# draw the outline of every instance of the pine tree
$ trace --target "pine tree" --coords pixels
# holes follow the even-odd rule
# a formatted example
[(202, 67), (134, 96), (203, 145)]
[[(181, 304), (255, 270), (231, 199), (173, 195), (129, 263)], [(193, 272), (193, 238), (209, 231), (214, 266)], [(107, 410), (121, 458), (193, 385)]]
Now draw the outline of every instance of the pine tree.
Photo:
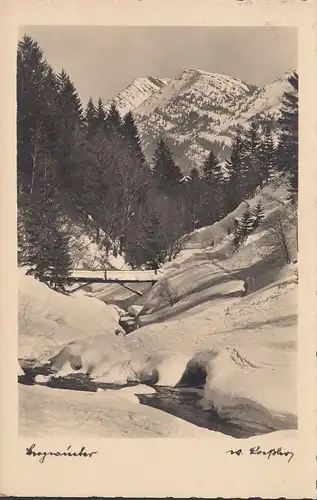
[(166, 254), (165, 241), (164, 235), (160, 227), (160, 222), (157, 214), (154, 212), (150, 214), (149, 221), (146, 228), (146, 239), (147, 263), (150, 269), (157, 270), (164, 262)]
[(104, 109), (104, 105), (102, 100), (100, 97), (98, 100), (98, 104), (96, 112), (98, 123), (101, 128), (104, 128), (105, 125), (106, 113)]
[(260, 156), (260, 149), (261, 143), (259, 133), (259, 124), (253, 119), (250, 124), (246, 132), (244, 142), (244, 160), (246, 167), (247, 182), (246, 183), (246, 194), (249, 196), (254, 194), (255, 190), (261, 183)]
[(21, 209), (19, 229), (19, 264), (29, 266), (28, 273), (47, 284), (52, 288), (58, 291), (65, 291), (65, 287), (71, 266), (71, 261), (69, 251), (69, 238), (62, 228), (62, 212), (59, 204), (54, 186), (44, 179), (39, 179), (36, 188)]
[(226, 210), (225, 203), (225, 199), (223, 187), (223, 178), (219, 161), (211, 149), (210, 152), (202, 167), (202, 178), (206, 183), (208, 188), (206, 192), (204, 211), (205, 212), (204, 217), (206, 223), (209, 224), (218, 220), (224, 215)]
[(55, 142), (56, 150), (55, 156), (57, 157), (61, 170), (61, 178), (68, 187), (72, 182), (77, 170), (77, 166), (73, 159), (78, 131), (83, 126), (83, 110), (81, 101), (74, 85), (70, 79), (69, 75), (63, 69), (57, 77), (57, 86), (58, 90), (57, 101), (58, 106), (56, 120), (58, 124), (58, 137)]
[(219, 178), (221, 175), (221, 173), (219, 169), (219, 164), (218, 160), (214, 154), (212, 150), (210, 150), (209, 154), (203, 165), (202, 170), (202, 177), (208, 184), (212, 186), (217, 190), (219, 183)]
[(85, 115), (85, 120), (87, 136), (88, 139), (92, 138), (96, 133), (98, 128), (98, 123), (97, 112), (94, 104), (91, 97), (90, 97), (87, 104), (84, 115)]
[(129, 230), (125, 248), (125, 253), (127, 261), (134, 267), (140, 267), (143, 265), (151, 269), (156, 270), (164, 263), (167, 253), (166, 244), (166, 239), (161, 227), (159, 217), (155, 210), (151, 210), (147, 207), (145, 207), (141, 214), (138, 225)]
[(251, 211), (249, 207), (243, 212), (243, 213), (240, 220), (236, 230), (236, 233), (238, 237), (240, 242), (243, 242), (252, 231), (254, 229), (253, 224), (253, 219)]
[(261, 201), (259, 201), (255, 207), (252, 214), (254, 219), (253, 226), (254, 230), (255, 229), (260, 225), (264, 218), (264, 213)]
[(74, 85), (69, 76), (63, 68), (60, 73), (57, 77), (58, 87), (58, 103), (61, 109), (63, 116), (64, 120), (75, 121), (75, 122), (83, 120), (83, 109), (81, 101), (77, 91)]
[(190, 172), (189, 177), (189, 182), (186, 184), (187, 192), (184, 197), (186, 202), (187, 210), (188, 213), (185, 230), (190, 232), (196, 229), (201, 226), (202, 212), (202, 203), (204, 191), (205, 183), (200, 177), (198, 169), (195, 167), (193, 167)]
[(154, 153), (153, 161), (154, 165), (153, 170), (153, 175), (157, 182), (160, 187), (164, 189), (171, 190), (175, 185), (179, 183), (182, 177), (181, 171), (174, 161), (172, 154), (168, 146), (162, 138), (161, 138), (156, 149)]
[(112, 102), (109, 110), (106, 116), (105, 123), (105, 130), (120, 137), (122, 136), (122, 122), (120, 114), (114, 102)]
[(130, 111), (125, 115), (122, 127), (124, 142), (129, 151), (133, 158), (134, 158), (144, 164), (145, 160), (144, 155), (142, 149), (141, 142), (136, 124), (135, 123), (133, 115), (131, 111)]
[(190, 179), (193, 183), (194, 182), (200, 179), (200, 177), (199, 170), (195, 167), (194, 166), (191, 170), (189, 176), (190, 174)]
[(35, 168), (38, 144), (44, 129), (43, 120), (43, 116), (47, 117), (51, 104), (48, 98), (52, 99), (52, 95), (49, 96), (47, 90), (47, 78), (51, 69), (43, 56), (43, 53), (36, 41), (32, 40), (30, 36), (25, 36), (18, 42), (17, 61), (17, 164), (18, 172), (22, 172), (32, 177), (35, 173)]
[(70, 276), (70, 271), (72, 264), (69, 252), (69, 245), (70, 237), (65, 232), (60, 229), (55, 228), (53, 232), (53, 240), (52, 251), (50, 252), (49, 259), (46, 263), (50, 271), (50, 275), (46, 270), (46, 276), (50, 276), (49, 286), (55, 290), (61, 292), (65, 292), (65, 286), (67, 283)]
[(289, 82), (291, 85), (291, 91), (284, 93), (282, 112), (279, 120), (279, 124), (282, 129), (282, 134), (280, 138), (278, 149), (278, 169), (285, 175), (288, 185), (289, 197), (295, 204), (298, 194), (298, 74), (294, 71), (289, 77)]
[(273, 137), (273, 133), (271, 128), (267, 123), (263, 129), (263, 134), (259, 149), (260, 169), (260, 185), (263, 186), (274, 174), (276, 166), (276, 150)]
[(228, 177), (224, 184), (224, 188), (226, 201), (227, 213), (232, 211), (244, 200), (248, 193), (248, 173), (245, 161), (245, 146), (240, 129), (238, 128), (232, 140), (230, 157), (226, 162), (226, 168), (228, 173)]

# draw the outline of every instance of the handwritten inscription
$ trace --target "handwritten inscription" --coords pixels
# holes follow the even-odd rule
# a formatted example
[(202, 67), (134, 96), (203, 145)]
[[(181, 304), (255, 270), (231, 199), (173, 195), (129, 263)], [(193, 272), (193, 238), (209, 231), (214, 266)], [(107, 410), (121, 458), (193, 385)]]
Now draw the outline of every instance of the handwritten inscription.
[[(271, 457), (276, 457), (276, 456), (288, 458), (288, 462), (289, 462), (293, 459), (294, 455), (294, 453), (290, 451), (286, 450), (285, 450), (281, 447), (276, 448), (272, 448), (268, 450), (264, 450), (259, 447), (261, 446), (255, 446), (248, 449), (247, 452), (249, 455), (254, 456), (254, 455), (267, 457), (268, 461)], [(232, 449), (225, 452), (231, 455), (239, 456), (244, 455), (244, 452), (242, 448), (241, 448), (234, 450)]]
[(29, 448), (26, 448), (26, 455), (33, 457), (38, 457), (40, 463), (44, 463), (44, 461), (47, 456), (62, 457), (77, 457), (90, 458), (98, 453), (97, 451), (90, 452), (86, 451), (84, 445), (79, 452), (71, 451), (71, 444), (65, 451), (61, 452), (57, 451), (54, 452), (50, 451), (39, 451), (35, 450), (36, 444), (32, 444)]

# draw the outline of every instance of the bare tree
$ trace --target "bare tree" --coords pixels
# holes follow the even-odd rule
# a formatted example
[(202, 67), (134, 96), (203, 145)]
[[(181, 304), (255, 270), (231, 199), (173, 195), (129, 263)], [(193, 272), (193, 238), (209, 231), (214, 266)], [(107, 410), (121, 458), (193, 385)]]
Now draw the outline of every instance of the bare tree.
[(273, 239), (273, 242), (282, 250), (286, 263), (289, 264), (292, 262), (290, 246), (288, 236), (288, 227), (289, 229), (288, 219), (284, 212), (276, 211), (270, 218), (267, 224), (267, 228), (269, 232)]
[(292, 226), (295, 227), (296, 231), (296, 249), (298, 253), (298, 207), (296, 202), (296, 204), (288, 202), (288, 203), (274, 196), (267, 194), (263, 193), (262, 196), (268, 200), (276, 202), (283, 207), (283, 216), (286, 221)]
[(179, 300), (179, 297), (176, 291), (171, 285), (167, 278), (162, 278), (164, 279), (160, 280), (159, 285), (161, 288), (163, 292), (164, 297), (168, 300), (168, 302), (171, 307), (176, 304)]
[(82, 166), (84, 182), (82, 189), (81, 199), (86, 210), (91, 216), (96, 230), (96, 240), (101, 242), (110, 241), (114, 244), (116, 240), (123, 237), (127, 228), (130, 224), (136, 210), (146, 188), (148, 175), (147, 171), (141, 163), (136, 161), (129, 155), (128, 151), (107, 137), (97, 136), (95, 139), (86, 163)]

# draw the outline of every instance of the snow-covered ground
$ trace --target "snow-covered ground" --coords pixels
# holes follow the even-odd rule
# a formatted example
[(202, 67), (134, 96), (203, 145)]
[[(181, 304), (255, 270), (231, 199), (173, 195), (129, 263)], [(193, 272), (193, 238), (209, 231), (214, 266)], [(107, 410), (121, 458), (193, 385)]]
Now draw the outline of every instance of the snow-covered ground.
[[(160, 386), (194, 385), (197, 380), (204, 385), (200, 406), (206, 411), (213, 410), (225, 421), (265, 432), (296, 428), (297, 401), (296, 396), (297, 279), (296, 264), (285, 265), (282, 254), (271, 241), (270, 233), (263, 224), (236, 253), (231, 251), (227, 230), (244, 207), (239, 207), (238, 211), (213, 226), (196, 231), (188, 237), (188, 245), (175, 260), (164, 267), (155, 286), (137, 299), (143, 307), (137, 318), (139, 328), (125, 337), (118, 324), (120, 313), (117, 307), (105, 304), (109, 300), (118, 305), (120, 293), (118, 285), (95, 285), (86, 297), (84, 291), (69, 297), (56, 293), (21, 272), (20, 287), (20, 357), (42, 360), (54, 355), (52, 364), (59, 377), (74, 373), (88, 373), (97, 382), (123, 384), (128, 382), (151, 383)], [(20, 385), (21, 433), (29, 435), (55, 432), (69, 433), (73, 421), (80, 426), (81, 432), (96, 436), (213, 436), (215, 432), (201, 428), (158, 410), (141, 405), (134, 394), (135, 388), (94, 393), (83, 393), (45, 387)], [(248, 296), (241, 297), (243, 281), (246, 276), (255, 276), (255, 291)], [(269, 198), (264, 208), (267, 214), (279, 209), (279, 203)], [(289, 242), (294, 242), (294, 232), (291, 226), (288, 233)], [(139, 386), (141, 392), (150, 390)], [(257, 196), (249, 204), (257, 202)]]

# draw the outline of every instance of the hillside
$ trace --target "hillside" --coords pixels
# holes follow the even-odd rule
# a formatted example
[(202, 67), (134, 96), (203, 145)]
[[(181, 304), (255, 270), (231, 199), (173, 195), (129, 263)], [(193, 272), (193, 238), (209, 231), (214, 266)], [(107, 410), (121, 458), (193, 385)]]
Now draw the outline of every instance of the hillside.
[(192, 166), (200, 166), (210, 148), (223, 160), (227, 157), (232, 136), (238, 124), (245, 129), (252, 118), (257, 118), (260, 122), (269, 122), (276, 126), (275, 122), (279, 115), (283, 93), (291, 87), (288, 81), (289, 72), (269, 85), (258, 87), (243, 82), (230, 76), (212, 73), (195, 69), (186, 69), (173, 80), (142, 78), (137, 79), (117, 96), (114, 100), (122, 114), (131, 109), (134, 113), (146, 156), (150, 160), (158, 139), (161, 135), (167, 139), (176, 159), (185, 173)]

